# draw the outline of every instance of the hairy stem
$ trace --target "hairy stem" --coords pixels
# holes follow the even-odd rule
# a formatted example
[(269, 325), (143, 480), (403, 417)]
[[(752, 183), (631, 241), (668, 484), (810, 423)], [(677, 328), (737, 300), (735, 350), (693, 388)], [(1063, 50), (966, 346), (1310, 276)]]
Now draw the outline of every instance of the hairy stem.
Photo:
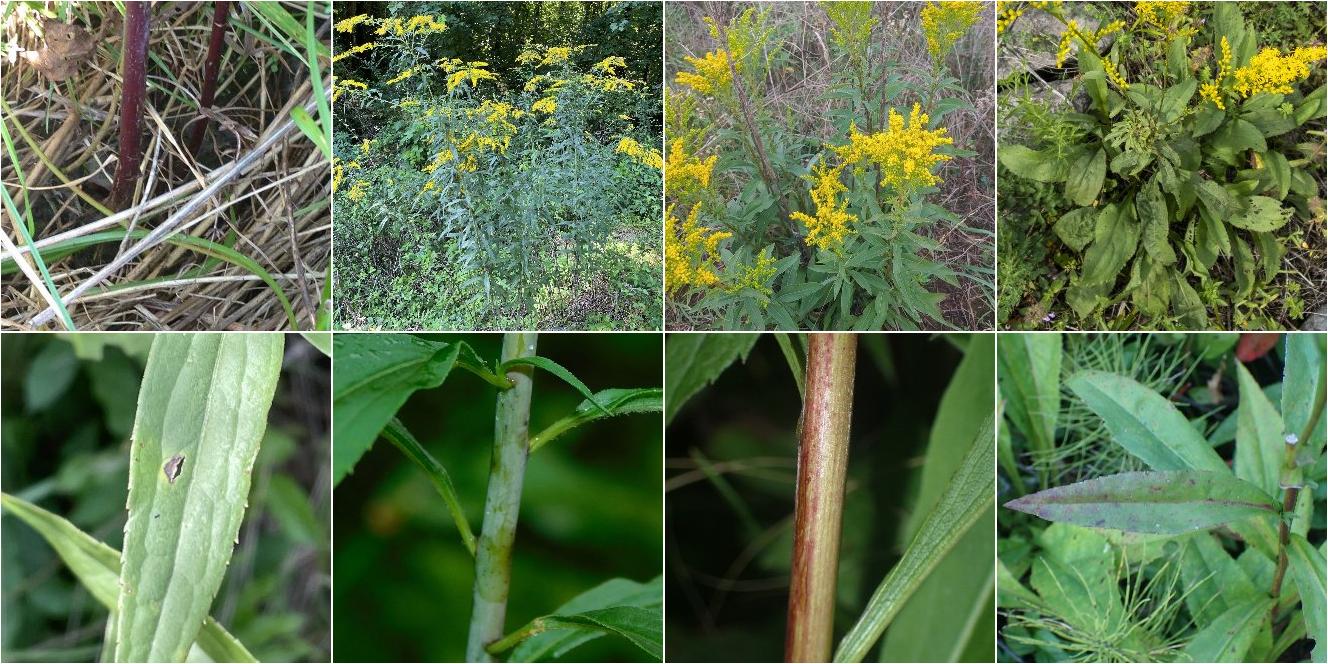
[[(230, 2), (226, 0), (218, 0), (215, 4), (211, 35), (203, 69), (203, 82), (200, 94), (200, 109), (206, 109), (213, 104), (229, 12)], [(187, 148), (190, 153), (196, 153), (200, 145), (209, 122), (207, 115), (200, 115), (194, 122), (187, 140)]]
[(791, 662), (822, 662), (830, 660), (832, 646), (837, 568), (846, 470), (847, 466), (857, 340), (854, 334), (816, 333), (810, 335), (797, 476), (794, 541), (785, 650), (785, 660)]
[[(473, 605), (466, 656), (468, 662), (489, 662), (493, 660), (485, 647), (503, 637), (505, 615), (510, 584), (511, 552), (515, 537), (528, 447), (528, 425), (532, 383), (530, 366), (518, 365), (507, 368), (506, 375), (514, 387), (498, 394), (495, 417), (495, 437), (481, 533), (477, 542)], [(504, 337), (501, 362), (535, 355), (537, 337), (536, 333), (506, 333)]]
[(113, 209), (121, 209), (135, 187), (138, 178), (142, 154), (140, 125), (142, 114), (142, 106), (146, 90), (146, 65), (149, 36), (151, 4), (146, 2), (127, 2), (125, 7), (124, 38), (122, 44), (122, 54), (121, 73), (123, 82), (120, 121), (119, 157), (108, 206)]

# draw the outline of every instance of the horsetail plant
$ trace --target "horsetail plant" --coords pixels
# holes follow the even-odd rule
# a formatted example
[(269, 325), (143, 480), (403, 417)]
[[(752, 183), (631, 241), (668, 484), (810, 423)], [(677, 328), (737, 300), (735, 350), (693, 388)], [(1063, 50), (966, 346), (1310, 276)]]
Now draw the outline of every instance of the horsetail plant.
[[(624, 638), (653, 658), (662, 656), (662, 598), (659, 578), (643, 583), (614, 578), (587, 591), (558, 608), (508, 633), (505, 622), (511, 586), (511, 565), (528, 456), (575, 427), (604, 418), (632, 413), (658, 413), (663, 407), (659, 388), (607, 389), (595, 393), (562, 365), (536, 354), (538, 335), (532, 332), (504, 333), (500, 358), (490, 365), (465, 341), (439, 342), (402, 334), (337, 335), (334, 339), (334, 481), (341, 482), (380, 435), (399, 449), (427, 475), (443, 499), (465, 547), (474, 558), (473, 601), (466, 648), (466, 661), (534, 661), (548, 658), (603, 634)], [(454, 368), (463, 369), (496, 390), (494, 435), (484, 513), (478, 536), (474, 535), (448, 473), (395, 416), (413, 392), (440, 387)], [(554, 375), (586, 397), (575, 411), (532, 436), (529, 431), (535, 368)]]

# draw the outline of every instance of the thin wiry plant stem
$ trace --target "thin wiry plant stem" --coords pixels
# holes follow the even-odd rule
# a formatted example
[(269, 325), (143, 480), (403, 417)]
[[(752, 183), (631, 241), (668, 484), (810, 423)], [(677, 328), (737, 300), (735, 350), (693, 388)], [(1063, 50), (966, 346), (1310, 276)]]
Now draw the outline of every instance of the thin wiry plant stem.
[(149, 37), (151, 4), (147, 2), (128, 2), (125, 7), (125, 16), (122, 65), (121, 69), (123, 82), (120, 125), (119, 160), (109, 201), (111, 209), (120, 209), (132, 193), (138, 178), (142, 154), (140, 141), (142, 106), (146, 91), (146, 65)]
[(832, 648), (838, 555), (848, 454), (857, 340), (852, 333), (820, 333), (810, 335), (804, 396), (795, 506), (795, 529), (784, 659), (790, 662), (824, 662), (830, 659)]
[[(212, 105), (215, 99), (216, 85), (229, 12), (230, 2), (226, 0), (217, 0), (215, 8), (209, 45), (204, 63), (203, 84), (200, 93), (200, 109), (206, 109)], [(187, 140), (188, 152), (192, 154), (197, 152), (209, 122), (208, 116), (200, 115), (192, 126)]]
[[(498, 394), (495, 417), (495, 437), (481, 533), (477, 542), (472, 614), (465, 658), (470, 662), (493, 662), (485, 647), (504, 637), (504, 623), (510, 584), (511, 556), (515, 537), (528, 450), (528, 425), (532, 386), (531, 367), (519, 365), (508, 368), (506, 375), (513, 387)], [(536, 355), (536, 332), (505, 333), (501, 358), (502, 362)]]

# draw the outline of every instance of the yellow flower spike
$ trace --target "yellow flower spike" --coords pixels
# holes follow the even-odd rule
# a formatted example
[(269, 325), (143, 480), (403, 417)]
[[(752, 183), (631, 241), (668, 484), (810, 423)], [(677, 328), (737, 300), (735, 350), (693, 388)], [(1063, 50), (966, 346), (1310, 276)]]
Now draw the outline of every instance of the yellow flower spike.
[(332, 62), (337, 62), (352, 55), (370, 50), (380, 45), (376, 42), (369, 42), (358, 45), (339, 53), (332, 58)]
[(691, 209), (686, 220), (679, 225), (679, 220), (674, 214), (674, 206), (670, 206), (666, 211), (665, 246), (665, 271), (666, 291), (672, 294), (686, 287), (708, 288), (718, 285), (719, 279), (715, 257), (720, 242), (731, 237), (731, 233), (716, 231), (700, 225), (697, 218), (701, 205), (696, 203)]
[(610, 56), (592, 66), (592, 70), (601, 72), (609, 76), (614, 76), (619, 69), (625, 69), (627, 66), (625, 59), (619, 56)]
[(665, 166), (665, 191), (671, 197), (681, 199), (704, 191), (709, 188), (710, 178), (718, 158), (715, 154), (706, 159), (686, 154), (685, 147), (682, 140), (674, 140), (670, 145), (670, 151)]
[(928, 50), (935, 62), (942, 62), (950, 52), (955, 44), (976, 21), (982, 8), (982, 3), (974, 1), (944, 1), (938, 2), (928, 2), (921, 12), (921, 20), (928, 45)]
[(1186, 15), (1189, 9), (1190, 2), (1183, 0), (1156, 0), (1135, 2), (1136, 26), (1142, 25), (1170, 31), (1172, 24)]
[(399, 73), (396, 77), (386, 81), (386, 85), (393, 85), (410, 77), (414, 74), (416, 68), (409, 68)]
[[(773, 290), (768, 284), (776, 275), (775, 260), (767, 248), (756, 256), (754, 263), (743, 267), (738, 275), (725, 289), (734, 294), (746, 288), (750, 288), (767, 297), (773, 294)], [(762, 301), (763, 309), (768, 305), (768, 301)]]
[(1264, 48), (1252, 58), (1247, 66), (1236, 69), (1233, 73), (1235, 81), (1234, 90), (1246, 98), (1260, 93), (1291, 94), (1295, 90), (1290, 84), (1307, 78), (1310, 74), (1309, 65), (1325, 58), (1325, 46), (1301, 47), (1284, 56), (1277, 48)]
[[(702, 94), (713, 95), (728, 88), (731, 82), (731, 73), (729, 69), (729, 53), (721, 48), (720, 50), (709, 52), (700, 58), (685, 56), (684, 59), (694, 68), (696, 72), (679, 72), (674, 79), (679, 85), (685, 85)], [(741, 61), (735, 61), (735, 67)]]
[(815, 164), (811, 178), (807, 178), (813, 185), (810, 193), (816, 209), (815, 217), (799, 211), (790, 214), (791, 219), (803, 223), (808, 231), (804, 241), (807, 245), (831, 251), (837, 254), (842, 253), (842, 245), (849, 232), (849, 224), (858, 220), (857, 216), (846, 212), (847, 201), (838, 201), (838, 194), (848, 191), (847, 187), (839, 180), (844, 164), (832, 169), (822, 164)]
[(346, 33), (353, 32), (353, 28), (369, 19), (367, 14), (360, 14), (337, 22), (334, 26), (335, 32)]
[(663, 165), (663, 159), (661, 153), (656, 150), (646, 148), (630, 137), (623, 137), (615, 149), (615, 153), (626, 154), (644, 165), (657, 169), (662, 169)]
[(953, 159), (950, 155), (935, 153), (936, 148), (953, 143), (945, 128), (930, 130), (925, 128), (930, 118), (922, 113), (919, 105), (915, 104), (907, 120), (894, 108), (889, 109), (887, 131), (868, 135), (860, 133), (855, 124), (851, 124), (848, 145), (830, 147), (845, 164), (853, 166), (855, 173), (862, 173), (866, 164), (876, 164), (881, 168), (882, 178), (881, 183), (905, 195), (916, 187), (936, 185), (942, 180), (931, 171), (939, 163)]
[(1105, 72), (1109, 80), (1116, 85), (1119, 90), (1124, 91), (1129, 89), (1129, 84), (1113, 62), (1107, 59), (1103, 59), (1102, 61)]

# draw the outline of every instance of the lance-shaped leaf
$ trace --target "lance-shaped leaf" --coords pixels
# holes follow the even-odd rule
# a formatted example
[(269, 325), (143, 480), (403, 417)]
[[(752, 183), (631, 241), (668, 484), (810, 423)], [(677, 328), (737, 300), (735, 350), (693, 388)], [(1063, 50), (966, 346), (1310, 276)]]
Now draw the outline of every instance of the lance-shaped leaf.
[(1116, 529), (1139, 533), (1180, 534), (1261, 515), (1272, 516), (1278, 513), (1277, 503), (1259, 488), (1226, 472), (1192, 471), (1150, 471), (1117, 474), (1050, 489), (1016, 499), (1005, 504), (1009, 508), (1035, 515), (1050, 521), (1067, 522), (1082, 526)]
[[(113, 657), (115, 613), (120, 565), (120, 552), (95, 539), (67, 520), (40, 507), (11, 495), (0, 493), (0, 503), (6, 512), (20, 519), (39, 533), (52, 547), (76, 577), (96, 600), (110, 611), (105, 650), (108, 655), (99, 661), (110, 661)], [(243, 645), (209, 616), (203, 624), (197, 636), (196, 647), (213, 662), (255, 662), (256, 660)], [(192, 656), (192, 661), (200, 661)]]
[(279, 376), (284, 338), (279, 334), (198, 334), (159, 334), (153, 341), (142, 383), (131, 448), (127, 522), (117, 605), (116, 662), (183, 661), (197, 636), (227, 569), (248, 499), (252, 471)]
[(659, 413), (663, 407), (662, 390), (658, 388), (643, 388), (633, 389), (611, 388), (595, 393), (593, 400), (587, 399), (577, 406), (574, 412), (560, 419), (530, 439), (529, 444), (531, 454), (568, 431), (579, 426), (602, 418), (635, 413)]
[(1070, 378), (1066, 383), (1103, 421), (1117, 443), (1155, 470), (1163, 471), (1188, 469), (1229, 472), (1226, 465), (1204, 438), (1166, 398), (1145, 386), (1127, 377), (1099, 371), (1083, 371)]
[(1285, 436), (1281, 417), (1261, 388), (1243, 364), (1236, 362), (1236, 372), (1238, 376), (1240, 400), (1237, 413), (1237, 428), (1234, 466), (1236, 476), (1253, 483), (1267, 492), (1276, 493), (1280, 491), (1279, 480), (1285, 446)]
[(610, 579), (574, 597), (547, 616), (537, 618), (489, 648), (494, 653), (516, 646), (506, 661), (515, 662), (547, 661), (560, 658), (576, 647), (604, 635), (616, 635), (627, 639), (652, 656), (659, 657), (662, 643), (662, 577), (656, 577), (648, 582), (640, 583), (621, 578)]
[[(1060, 334), (1043, 334), (1022, 333), (1002, 335), (999, 341), (1000, 379), (1002, 395), (1006, 402), (1006, 415), (1028, 439), (1035, 456), (1045, 456), (1054, 449), (1054, 436), (1060, 405), (1060, 376), (1062, 361), (1062, 340)], [(1045, 487), (1045, 472), (1042, 480)]]
[(1316, 662), (1324, 662), (1328, 649), (1328, 644), (1324, 640), (1328, 630), (1328, 622), (1325, 617), (1328, 600), (1328, 581), (1325, 576), (1328, 565), (1323, 554), (1300, 535), (1292, 535), (1289, 556), (1291, 572), (1302, 601), (1302, 612), (1307, 634), (1316, 640), (1312, 659)]
[(697, 392), (715, 380), (732, 362), (740, 358), (745, 359), (760, 335), (744, 333), (722, 333), (718, 334), (671, 334), (666, 345), (665, 402), (665, 418), (666, 424), (672, 420), (683, 404)]
[(1267, 622), (1267, 614), (1273, 601), (1265, 596), (1254, 596), (1240, 601), (1224, 612), (1215, 620), (1195, 635), (1185, 650), (1189, 662), (1243, 662), (1258, 633)]

